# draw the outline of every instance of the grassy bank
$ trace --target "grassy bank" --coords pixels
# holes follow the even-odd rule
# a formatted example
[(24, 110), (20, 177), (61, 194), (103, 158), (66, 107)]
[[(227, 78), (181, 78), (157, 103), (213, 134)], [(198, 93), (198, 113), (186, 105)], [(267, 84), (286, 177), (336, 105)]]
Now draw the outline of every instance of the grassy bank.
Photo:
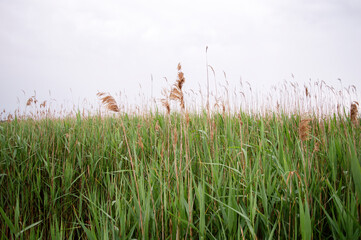
[(131, 116), (119, 114), (109, 117), (96, 116), (83, 118), (78, 114), (76, 118), (11, 121), (0, 125), (0, 234), (2, 239), (20, 238), (65, 239), (82, 237), (90, 239), (125, 239), (130, 238), (179, 239), (290, 239), (294, 238), (317, 239), (359, 239), (361, 235), (360, 198), (361, 178), (360, 163), (361, 157), (360, 122), (352, 122), (349, 118), (336, 116), (321, 121), (315, 118), (306, 119), (296, 115), (290, 117), (282, 115), (254, 116), (247, 114), (214, 114), (208, 118), (206, 113), (189, 115), (149, 113)]

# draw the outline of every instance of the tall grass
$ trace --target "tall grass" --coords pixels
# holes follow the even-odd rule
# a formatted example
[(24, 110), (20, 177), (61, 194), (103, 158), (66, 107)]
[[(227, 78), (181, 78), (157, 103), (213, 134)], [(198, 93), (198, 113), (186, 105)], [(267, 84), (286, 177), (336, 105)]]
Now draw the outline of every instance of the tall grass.
[[(256, 113), (247, 109), (231, 110), (229, 104), (219, 103), (225, 107), (219, 111), (215, 108), (209, 115), (208, 110), (194, 111), (186, 107), (182, 88), (184, 77), (179, 66), (177, 83), (161, 102), (166, 110), (144, 111), (139, 114), (122, 112), (114, 99), (103, 93), (97, 94), (108, 108), (119, 113), (112, 115), (99, 114), (86, 116), (78, 111), (74, 117), (54, 118), (46, 117), (34, 119), (15, 115), (13, 121), (0, 123), (0, 239), (79, 239), (282, 239), (359, 239), (361, 235), (361, 138), (360, 122), (357, 111), (358, 104), (353, 103), (349, 113), (340, 111), (337, 115), (332, 109), (325, 118), (315, 113), (305, 116), (298, 102), (289, 102), (297, 111), (267, 111)], [(171, 111), (170, 99), (180, 102), (181, 112)], [(314, 91), (307, 88), (306, 98)], [(305, 100), (303, 106), (315, 103)]]
[(0, 124), (1, 163), (0, 187), (1, 238), (71, 238), (86, 237), (90, 239), (107, 238), (205, 238), (209, 239), (230, 238), (286, 239), (295, 238), (318, 238), (357, 239), (361, 236), (360, 219), (360, 123), (354, 125), (349, 118), (341, 119), (336, 116), (324, 121), (310, 120), (307, 140), (300, 135), (302, 121), (300, 116), (274, 116), (263, 117), (242, 113), (238, 116), (215, 114), (208, 121), (206, 112), (199, 114), (190, 114), (188, 124), (182, 114), (164, 115), (156, 112), (138, 116), (123, 115), (103, 118), (97, 116), (86, 118), (77, 117), (60, 120), (45, 119), (37, 121), (31, 119)]

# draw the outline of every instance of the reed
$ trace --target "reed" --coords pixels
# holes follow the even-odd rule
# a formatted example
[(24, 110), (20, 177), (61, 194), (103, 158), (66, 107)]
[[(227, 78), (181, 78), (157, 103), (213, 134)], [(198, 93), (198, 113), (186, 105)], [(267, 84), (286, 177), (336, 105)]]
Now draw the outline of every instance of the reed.
[(105, 105), (107, 109), (114, 112), (118, 112), (120, 111), (116, 101), (115, 100), (112, 96), (103, 92), (98, 92), (97, 95), (100, 99), (103, 105)]
[(350, 115), (351, 121), (354, 125), (357, 125), (358, 121), (358, 104), (359, 106), (358, 102), (354, 101), (351, 105), (350, 111)]
[[(80, 110), (69, 113), (61, 109), (62, 117), (57, 117), (49, 108), (51, 101), (44, 102), (32, 97), (24, 100), (25, 115), (1, 113), (6, 121), (0, 123), (0, 239), (307, 239), (361, 239), (361, 234), (361, 130), (358, 115), (358, 103), (353, 101), (352, 88), (341, 94), (325, 83), (300, 85), (294, 82), (273, 88), (274, 95), (269, 96), (268, 106), (262, 106), (257, 96), (249, 97), (254, 91), (248, 83), (233, 91), (226, 82), (215, 96), (229, 96), (224, 99), (214, 98), (217, 108), (192, 109), (192, 102), (187, 100), (188, 93), (182, 88), (185, 82), (183, 70), (179, 63), (176, 83), (163, 91), (163, 98), (158, 101), (160, 110), (151, 111), (129, 110), (119, 106), (111, 94), (99, 92), (97, 96), (103, 107), (95, 114), (86, 114)], [(240, 105), (231, 106), (232, 96), (239, 96)], [(193, 92), (194, 99), (203, 98), (201, 89)], [(170, 106), (170, 101), (176, 101), (180, 108)], [(112, 113), (103, 115), (102, 109)], [(30, 110), (38, 111), (39, 117)], [(337, 105), (343, 110), (338, 112)]]
[[(182, 71), (180, 62), (177, 67), (178, 71), (176, 82), (171, 89), (169, 98), (172, 100), (174, 100), (178, 101), (183, 112), (185, 110), (184, 95), (182, 89), (183, 85), (185, 81), (184, 74)], [(168, 112), (168, 109), (167, 110)]]
[(310, 132), (310, 128), (309, 124), (311, 120), (312, 119), (302, 119), (299, 124), (299, 136), (301, 140), (301, 141), (305, 141), (308, 140)]

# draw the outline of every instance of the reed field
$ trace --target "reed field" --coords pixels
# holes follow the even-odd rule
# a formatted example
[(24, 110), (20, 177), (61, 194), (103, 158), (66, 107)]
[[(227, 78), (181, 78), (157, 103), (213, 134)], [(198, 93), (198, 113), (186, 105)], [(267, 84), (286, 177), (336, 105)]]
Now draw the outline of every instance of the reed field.
[[(175, 83), (163, 91), (163, 98), (157, 101), (157, 106), (143, 110), (125, 111), (124, 106), (108, 93), (97, 93), (102, 110), (95, 114), (85, 114), (80, 110), (70, 116), (56, 117), (33, 96), (24, 105), (37, 106), (37, 113), (13, 114), (0, 124), (0, 239), (264, 239), (361, 239), (361, 133), (356, 90), (353, 86), (339, 90), (320, 82), (307, 84), (301, 87), (294, 82), (287, 82), (274, 90), (263, 104), (250, 93), (251, 87), (246, 84), (244, 90), (235, 94), (227, 88), (219, 88), (217, 94), (208, 91), (203, 96), (202, 107), (196, 108), (182, 87), (186, 82), (180, 65)], [(231, 103), (237, 98), (239, 105)]]

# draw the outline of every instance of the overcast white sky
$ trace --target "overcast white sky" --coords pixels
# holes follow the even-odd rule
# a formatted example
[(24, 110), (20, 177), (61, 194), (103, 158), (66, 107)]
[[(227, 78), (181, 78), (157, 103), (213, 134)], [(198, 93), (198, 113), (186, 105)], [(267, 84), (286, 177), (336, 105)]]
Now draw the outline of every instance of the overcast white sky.
[[(40, 100), (49, 100), (49, 89), (57, 101), (69, 100), (75, 103), (80, 99), (96, 99), (97, 90), (112, 93), (125, 92), (131, 100), (137, 98), (140, 84), (144, 93), (150, 95), (151, 73), (154, 79), (154, 96), (159, 98), (161, 89), (166, 86), (164, 76), (172, 82), (176, 79), (176, 64), (181, 61), (186, 79), (185, 88), (198, 90), (198, 83), (204, 85), (206, 81), (205, 47), (208, 46), (208, 62), (214, 69), (219, 80), (223, 79), (223, 70), (227, 73), (228, 80), (232, 83), (238, 83), (240, 78), (251, 83), (257, 89), (267, 88), (286, 79), (291, 79), (291, 73), (299, 83), (307, 82), (309, 78), (323, 80), (332, 85), (340, 84), (336, 79), (341, 78), (344, 86), (354, 84), (360, 93), (361, 85), (361, 0), (319, 0), (233, 1), (189, 0), (175, 1), (131, 0), (127, 1), (113, 0), (100, 1), (90, 0), (0, 0), (0, 110), (12, 111), (19, 106), (17, 97), (21, 98), (20, 105), (24, 105), (23, 99), (32, 95), (35, 89)], [(21, 90), (27, 92), (25, 97)]]

